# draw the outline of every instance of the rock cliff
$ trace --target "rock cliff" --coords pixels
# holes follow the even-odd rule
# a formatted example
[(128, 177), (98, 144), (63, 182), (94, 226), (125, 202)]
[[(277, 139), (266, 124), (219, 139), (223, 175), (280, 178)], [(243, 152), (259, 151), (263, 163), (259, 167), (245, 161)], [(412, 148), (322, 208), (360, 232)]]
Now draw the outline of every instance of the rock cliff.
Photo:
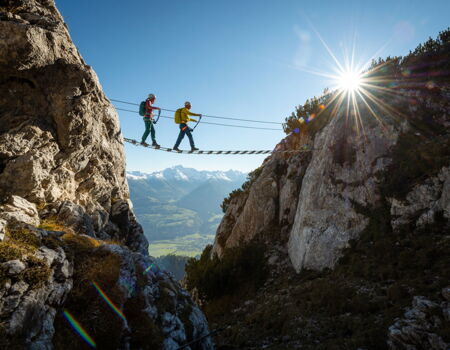
[[(214, 323), (239, 323), (218, 341), (227, 345), (239, 343), (243, 349), (269, 345), (275, 348), (339, 348), (446, 349), (450, 343), (448, 331), (448, 303), (442, 301), (441, 292), (448, 290), (450, 213), (450, 79), (449, 73), (450, 37), (448, 29), (435, 41), (431, 40), (404, 58), (399, 57), (380, 62), (365, 76), (373, 87), (366, 87), (367, 94), (340, 96), (338, 90), (297, 108), (302, 113), (316, 103), (316, 111), (309, 110), (310, 121), (296, 130), (292, 127), (288, 136), (277, 145), (274, 152), (249, 178), (243, 188), (234, 192), (224, 201), (225, 215), (217, 231), (215, 241), (209, 252), (211, 263), (202, 262), (191, 268), (191, 286), (197, 287), (195, 280), (201, 271), (205, 277), (229, 269), (231, 275), (239, 270), (238, 262), (232, 260), (227, 252), (237, 252), (236, 248), (264, 243), (270, 272), (264, 285), (247, 295), (248, 303), (235, 302), (228, 313), (223, 310), (223, 304), (235, 300), (230, 296), (208, 297), (209, 290), (199, 287)], [(301, 113), (286, 121), (296, 126)], [(413, 303), (413, 307), (403, 315), (403, 311)], [(253, 326), (259, 324), (259, 333)]]
[[(166, 272), (157, 270), (147, 251), (148, 243), (133, 213), (126, 180), (124, 148), (117, 114), (103, 92), (95, 71), (85, 63), (71, 39), (66, 25), (52, 0), (0, 1), (0, 297), (0, 317), (1, 347), (40, 349), (65, 348), (80, 348), (82, 341), (63, 318), (64, 309), (75, 317), (101, 348), (149, 348), (174, 349), (208, 333), (208, 327), (204, 316), (186, 293)], [(93, 286), (94, 282), (123, 310), (124, 318), (117, 317)], [(192, 349), (213, 349), (211, 341), (206, 338), (192, 345)]]

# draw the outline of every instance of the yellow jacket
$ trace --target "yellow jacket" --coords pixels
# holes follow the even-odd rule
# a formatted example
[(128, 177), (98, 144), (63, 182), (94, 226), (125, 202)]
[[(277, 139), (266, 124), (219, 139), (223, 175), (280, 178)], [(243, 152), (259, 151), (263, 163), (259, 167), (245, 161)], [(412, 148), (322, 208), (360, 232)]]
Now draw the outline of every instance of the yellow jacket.
[(197, 122), (197, 120), (189, 118), (189, 116), (200, 116), (200, 114), (193, 113), (188, 110), (190, 109), (184, 108), (181, 111), (181, 123), (186, 123), (190, 121)]

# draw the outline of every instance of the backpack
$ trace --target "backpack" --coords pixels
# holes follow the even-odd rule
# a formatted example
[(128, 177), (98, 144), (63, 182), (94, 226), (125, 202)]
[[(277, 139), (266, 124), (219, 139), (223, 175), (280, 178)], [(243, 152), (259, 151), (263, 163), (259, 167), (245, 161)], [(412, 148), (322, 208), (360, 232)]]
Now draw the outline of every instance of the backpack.
[(141, 116), (145, 116), (146, 108), (145, 109), (146, 103), (146, 101), (142, 101), (139, 106), (139, 115)]
[(183, 109), (184, 108), (180, 108), (175, 111), (174, 120), (174, 122), (177, 124), (181, 124), (182, 121), (181, 116), (182, 118), (181, 113), (181, 112)]

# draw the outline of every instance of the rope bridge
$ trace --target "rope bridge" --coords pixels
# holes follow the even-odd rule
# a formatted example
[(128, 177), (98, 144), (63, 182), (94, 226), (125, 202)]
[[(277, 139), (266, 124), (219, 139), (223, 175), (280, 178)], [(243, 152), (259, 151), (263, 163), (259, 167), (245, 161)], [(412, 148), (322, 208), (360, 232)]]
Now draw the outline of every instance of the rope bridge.
[(256, 155), (276, 153), (286, 153), (309, 152), (314, 150), (305, 145), (303, 149), (295, 150), (272, 150), (230, 150), (226, 151), (220, 150), (200, 150), (194, 151), (184, 150), (176, 151), (170, 148), (162, 147), (155, 147), (148, 144), (142, 144), (138, 141), (133, 139), (125, 138), (124, 137), (124, 141), (132, 144), (136, 146), (140, 146), (157, 150), (174, 153), (191, 154), (196, 154), (219, 155), (233, 155), (252, 154)]

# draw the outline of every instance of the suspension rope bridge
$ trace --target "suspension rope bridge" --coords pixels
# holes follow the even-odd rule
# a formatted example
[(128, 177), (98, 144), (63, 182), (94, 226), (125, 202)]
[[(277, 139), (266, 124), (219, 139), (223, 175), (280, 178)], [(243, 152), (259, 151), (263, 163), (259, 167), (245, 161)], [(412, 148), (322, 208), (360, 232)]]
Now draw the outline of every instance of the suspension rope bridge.
[(234, 155), (251, 154), (256, 155), (278, 153), (290, 153), (309, 152), (314, 150), (305, 144), (302, 149), (294, 150), (227, 150), (229, 151), (221, 150), (199, 150), (193, 151), (183, 150), (177, 151), (170, 148), (162, 147), (156, 147), (149, 144), (144, 144), (134, 139), (124, 138), (124, 141), (136, 146), (140, 146), (166, 152), (186, 154), (216, 155)]

